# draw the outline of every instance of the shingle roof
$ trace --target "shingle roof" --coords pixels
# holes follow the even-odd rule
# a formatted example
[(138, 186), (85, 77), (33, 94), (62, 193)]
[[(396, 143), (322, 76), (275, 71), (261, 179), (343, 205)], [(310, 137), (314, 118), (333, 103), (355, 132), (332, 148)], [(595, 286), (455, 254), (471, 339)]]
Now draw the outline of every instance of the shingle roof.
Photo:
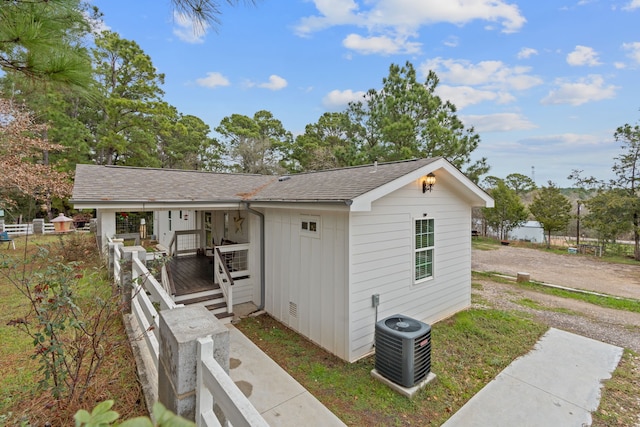
[(437, 158), (432, 159), (421, 159), (361, 166), (340, 169), (336, 169), (291, 175), (288, 179), (280, 180), (269, 185), (255, 195), (253, 201), (343, 201), (352, 200), (359, 196), (434, 162)]
[(214, 201), (230, 201), (241, 200), (244, 194), (249, 194), (272, 181), (277, 181), (276, 177), (270, 176), (239, 174), (228, 174), (182, 170), (141, 168), (114, 166), (82, 165), (78, 164), (76, 168), (75, 180), (72, 201), (201, 201), (205, 202)]
[(152, 201), (157, 202), (175, 202), (186, 201), (193, 202), (272, 201), (348, 201), (423, 167), (440, 158), (411, 160), (297, 174), (279, 178), (274, 176), (218, 173), (194, 171), (125, 167), (117, 166), (77, 165), (72, 202), (105, 202), (109, 201), (138, 202)]

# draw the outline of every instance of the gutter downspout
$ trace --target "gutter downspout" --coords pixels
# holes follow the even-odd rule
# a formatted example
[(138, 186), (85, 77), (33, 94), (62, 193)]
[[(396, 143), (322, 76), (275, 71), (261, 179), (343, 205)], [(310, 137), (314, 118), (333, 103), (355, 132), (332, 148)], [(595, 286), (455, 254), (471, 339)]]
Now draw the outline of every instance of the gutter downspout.
[(261, 281), (260, 285), (261, 301), (257, 311), (264, 310), (265, 304), (265, 221), (264, 214), (251, 208), (249, 202), (244, 202), (246, 208), (248, 212), (252, 213), (260, 218), (261, 227), (260, 234), (260, 267)]

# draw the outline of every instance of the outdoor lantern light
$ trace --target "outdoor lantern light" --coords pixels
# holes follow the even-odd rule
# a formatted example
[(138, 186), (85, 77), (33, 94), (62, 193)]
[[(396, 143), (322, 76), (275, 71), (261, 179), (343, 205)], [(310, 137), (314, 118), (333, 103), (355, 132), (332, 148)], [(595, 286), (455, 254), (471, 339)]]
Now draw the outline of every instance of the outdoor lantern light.
[(139, 232), (141, 240), (142, 239), (146, 239), (147, 235), (146, 223), (146, 219), (145, 218), (141, 218), (140, 221)]
[(436, 178), (434, 174), (433, 173), (429, 173), (424, 179), (422, 182), (422, 192), (425, 193), (428, 191), (431, 192), (433, 186), (436, 182)]

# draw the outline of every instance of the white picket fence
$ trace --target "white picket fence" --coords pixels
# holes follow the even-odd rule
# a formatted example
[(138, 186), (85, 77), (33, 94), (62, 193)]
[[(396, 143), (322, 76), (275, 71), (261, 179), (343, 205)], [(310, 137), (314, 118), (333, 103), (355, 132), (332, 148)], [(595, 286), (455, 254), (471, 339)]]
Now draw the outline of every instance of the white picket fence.
[[(217, 427), (222, 425), (213, 412), (214, 403), (221, 408), (228, 422), (235, 427), (269, 427), (266, 422), (224, 370), (213, 357), (213, 344), (210, 338), (198, 341), (198, 349), (196, 399), (196, 426), (201, 427)], [(156, 305), (163, 311), (183, 306), (175, 303), (163, 285), (157, 281), (144, 264), (139, 259), (135, 250), (132, 254), (132, 314), (140, 331), (144, 331), (145, 342), (157, 373), (159, 354), (159, 317)], [(111, 239), (107, 239), (113, 247), (113, 272), (116, 283), (120, 284), (123, 246), (111, 243)], [(154, 384), (156, 391), (158, 385)]]
[[(7, 224), (5, 223), (3, 227), (6, 232), (10, 235), (30, 235), (34, 233), (32, 223), (14, 224)], [(44, 233), (47, 234), (54, 233), (55, 231), (53, 223), (44, 223)]]

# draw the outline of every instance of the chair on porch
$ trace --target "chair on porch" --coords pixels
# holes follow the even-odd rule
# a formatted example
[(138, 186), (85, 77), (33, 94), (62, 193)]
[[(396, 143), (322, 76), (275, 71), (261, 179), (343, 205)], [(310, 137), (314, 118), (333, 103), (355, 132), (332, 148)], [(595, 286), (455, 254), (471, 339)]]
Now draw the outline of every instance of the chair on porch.
[(7, 248), (9, 248), (9, 246), (12, 246), (15, 251), (15, 242), (12, 240), (8, 234), (8, 232), (4, 231), (5, 232), (0, 232), (0, 243), (2, 243), (7, 242), (8, 244)]

